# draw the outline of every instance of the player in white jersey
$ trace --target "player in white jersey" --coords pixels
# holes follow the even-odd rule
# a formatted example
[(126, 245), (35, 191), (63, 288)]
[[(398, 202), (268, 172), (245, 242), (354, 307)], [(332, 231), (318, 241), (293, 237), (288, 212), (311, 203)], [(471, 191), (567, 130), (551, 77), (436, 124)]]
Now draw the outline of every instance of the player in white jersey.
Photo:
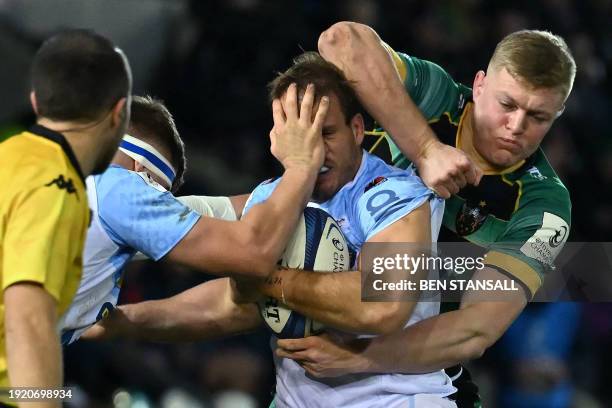
[[(272, 98), (285, 94), (289, 83), (295, 81), (303, 87), (310, 81), (331, 98), (330, 109), (323, 128), (326, 150), (324, 170), (318, 177), (312, 199), (337, 219), (352, 249), (358, 252), (365, 242), (435, 242), (440, 227), (444, 204), (413, 173), (392, 167), (361, 149), (365, 127), (354, 94), (341, 72), (314, 53), (307, 53), (297, 58), (294, 66), (271, 83)], [(198, 286), (169, 299), (122, 306), (107, 319), (86, 334), (91, 338), (110, 337), (118, 335), (161, 340), (184, 340), (206, 339), (250, 330), (261, 324), (261, 317), (253, 304), (240, 305), (233, 301), (229, 279), (217, 279)], [(456, 390), (442, 370), (418, 375), (374, 374), (336, 378), (331, 381), (317, 380), (307, 376), (304, 368), (293, 360), (276, 357), (277, 383), (276, 407), (371, 407), (428, 406), (455, 407), (446, 397)], [(360, 286), (355, 286), (354, 297), (346, 302), (347, 307), (360, 308), (359, 316), (334, 313), (310, 316), (327, 325), (344, 331), (344, 336), (353, 336), (349, 333), (370, 333), (391, 332), (439, 313), (439, 302), (360, 302)], [(262, 183), (253, 193), (247, 205), (247, 216), (253, 206), (266, 201), (282, 181), (282, 179)], [(335, 277), (360, 272), (338, 272)]]
[[(295, 153), (291, 153), (300, 163), (292, 171), (297, 183), (278, 196), (275, 206), (260, 206), (259, 218), (247, 217), (238, 222), (228, 222), (218, 219), (235, 220), (235, 214), (229, 199), (211, 199), (203, 201), (195, 197), (187, 197), (182, 200), (199, 211), (193, 211), (170, 193), (180, 186), (185, 168), (184, 148), (171, 115), (161, 102), (136, 96), (132, 103), (132, 114), (130, 126), (111, 165), (105, 172), (87, 179), (87, 189), (92, 215), (84, 252), (84, 270), (80, 285), (71, 307), (60, 319), (59, 327), (62, 332), (62, 343), (67, 344), (76, 340), (84, 330), (106, 315), (117, 305), (124, 266), (139, 252), (156, 261), (163, 258), (213, 273), (256, 274), (263, 277), (272, 270), (294, 225), (309, 195), (322, 161), (311, 152), (318, 147), (312, 140), (320, 139), (320, 125), (306, 124), (303, 129), (283, 131), (280, 127), (274, 136), (276, 145), (285, 150), (275, 152), (286, 161), (287, 153), (294, 149)], [(280, 218), (281, 213), (286, 223), (279, 229), (276, 220), (272, 226), (268, 220)], [(234, 257), (236, 249), (251, 258), (250, 260)], [(262, 253), (256, 254), (253, 248), (257, 241)], [(306, 136), (304, 129), (312, 134)], [(252, 235), (256, 229), (258, 237)], [(291, 215), (288, 220), (285, 211)]]

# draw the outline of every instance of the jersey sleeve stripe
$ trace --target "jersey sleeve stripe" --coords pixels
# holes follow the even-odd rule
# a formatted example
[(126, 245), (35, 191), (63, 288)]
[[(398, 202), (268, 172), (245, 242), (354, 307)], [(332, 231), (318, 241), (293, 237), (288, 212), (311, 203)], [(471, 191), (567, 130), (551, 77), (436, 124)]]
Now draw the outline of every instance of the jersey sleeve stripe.
[(533, 268), (523, 261), (510, 255), (496, 251), (491, 251), (486, 254), (485, 266), (490, 266), (496, 268), (494, 269), (500, 268), (517, 278), (527, 286), (530, 292), (529, 296), (531, 299), (542, 284), (540, 276), (538, 274)]
[(382, 44), (387, 51), (391, 56), (402, 81), (404, 83), (407, 77), (407, 68), (404, 62), (396, 52), (387, 44), (383, 42)]

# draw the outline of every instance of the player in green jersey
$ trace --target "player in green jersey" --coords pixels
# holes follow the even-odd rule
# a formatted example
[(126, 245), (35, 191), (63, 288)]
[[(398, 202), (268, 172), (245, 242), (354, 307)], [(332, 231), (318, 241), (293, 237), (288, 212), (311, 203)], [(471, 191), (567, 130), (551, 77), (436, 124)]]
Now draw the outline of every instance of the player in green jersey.
[[(547, 32), (526, 30), (510, 34), (499, 43), (486, 71), (477, 71), (472, 89), (454, 81), (443, 69), (434, 63), (393, 51), (371, 28), (357, 23), (338, 23), (323, 33), (319, 40), (319, 50), (324, 57), (341, 68), (353, 83), (362, 104), (386, 130), (393, 163), (405, 168), (411, 163), (406, 157), (418, 158), (422, 135), (427, 133), (429, 124), (441, 142), (465, 153), (484, 174), (478, 185), (464, 187), (473, 174), (456, 171), (447, 192), (455, 194), (447, 201), (443, 224), (448, 234), (441, 234), (440, 241), (464, 239), (487, 249), (486, 266), (474, 274), (474, 279), (513, 280), (523, 288), (500, 301), (478, 301), (482, 293), (465, 292), (459, 309), (420, 322), (392, 335), (379, 337), (355, 348), (351, 345), (335, 343), (326, 337), (279, 341), (283, 356), (300, 360), (313, 375), (332, 376), (358, 372), (420, 372), (453, 366), (461, 362), (478, 357), (502, 335), (537, 291), (569, 234), (571, 205), (568, 191), (554, 172), (539, 146), (554, 121), (562, 112), (575, 77), (575, 63), (564, 40)], [(308, 300), (297, 299), (300, 292), (284, 286), (285, 295), (293, 305), (304, 306)], [(448, 375), (461, 374), (460, 369), (454, 368)], [(458, 406), (468, 406), (459, 396)], [(308, 303), (314, 304), (320, 301), (313, 297)], [(422, 161), (415, 163), (422, 172)]]

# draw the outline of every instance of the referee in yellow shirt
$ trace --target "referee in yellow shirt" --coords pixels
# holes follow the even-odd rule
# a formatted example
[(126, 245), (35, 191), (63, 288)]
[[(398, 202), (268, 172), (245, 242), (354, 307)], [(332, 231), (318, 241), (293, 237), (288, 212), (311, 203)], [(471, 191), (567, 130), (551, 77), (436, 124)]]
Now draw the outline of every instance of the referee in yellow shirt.
[[(115, 153), (129, 118), (131, 72), (125, 55), (107, 39), (89, 30), (66, 30), (48, 39), (35, 55), (31, 70), (32, 88), (30, 98), (38, 122), (27, 131), (12, 137), (0, 144), (0, 279), (2, 291), (0, 297), (0, 387), (3, 391), (0, 404), (17, 405), (16, 396), (47, 396), (41, 392), (28, 395), (16, 393), (14, 387), (34, 387), (39, 390), (57, 389), (63, 382), (63, 374), (60, 343), (56, 330), (57, 317), (67, 308), (79, 284), (82, 266), (82, 251), (89, 220), (89, 212), (84, 177), (104, 171)], [(43, 398), (39, 402), (28, 403), (27, 407), (59, 407), (61, 402)]]

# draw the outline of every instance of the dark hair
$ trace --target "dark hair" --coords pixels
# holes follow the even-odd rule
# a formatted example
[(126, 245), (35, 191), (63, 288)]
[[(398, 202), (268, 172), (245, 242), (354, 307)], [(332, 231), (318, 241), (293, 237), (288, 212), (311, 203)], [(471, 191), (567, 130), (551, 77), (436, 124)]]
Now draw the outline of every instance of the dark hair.
[(176, 171), (176, 176), (170, 189), (174, 194), (184, 182), (184, 176), (186, 169), (185, 147), (177, 129), (172, 115), (165, 106), (162, 101), (148, 96), (134, 96), (131, 105), (131, 116), (129, 126), (129, 131), (135, 133), (131, 135), (151, 144), (169, 150), (171, 157), (167, 158), (173, 166)]
[(90, 30), (78, 29), (71, 29), (59, 33), (45, 41), (34, 57), (31, 69), (31, 84), (36, 96), (38, 115), (54, 120), (65, 120), (86, 121), (95, 120), (102, 114), (108, 111), (122, 98), (127, 96), (131, 87), (131, 79), (127, 61), (108, 39)]
[(341, 70), (331, 63), (325, 60), (317, 52), (305, 52), (294, 59), (293, 64), (289, 69), (284, 72), (278, 74), (276, 78), (268, 84), (269, 90), (269, 96), (271, 101), (282, 96), (284, 94), (291, 83), (296, 83), (298, 87), (298, 91), (303, 91), (310, 82), (315, 85), (317, 97), (334, 93), (338, 98), (347, 123), (352, 119), (354, 115), (361, 112), (361, 108), (350, 82), (346, 78)]

